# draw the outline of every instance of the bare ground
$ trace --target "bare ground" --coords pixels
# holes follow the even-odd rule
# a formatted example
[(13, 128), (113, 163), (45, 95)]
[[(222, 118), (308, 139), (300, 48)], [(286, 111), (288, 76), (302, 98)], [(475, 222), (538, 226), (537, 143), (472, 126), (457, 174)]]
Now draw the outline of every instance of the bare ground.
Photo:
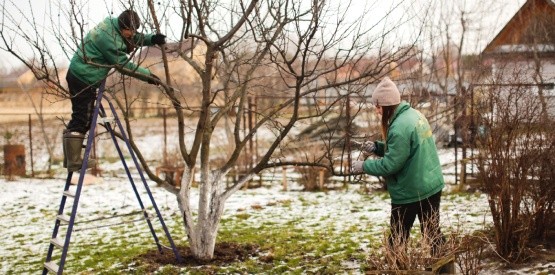
[(221, 266), (238, 261), (242, 262), (250, 257), (258, 255), (259, 251), (259, 247), (256, 245), (224, 242), (216, 244), (213, 260), (203, 261), (195, 259), (188, 246), (178, 246), (177, 248), (182, 258), (182, 262), (178, 262), (174, 254), (170, 249), (162, 253), (155, 249), (147, 251), (147, 252), (134, 258), (141, 263), (141, 266), (146, 268), (148, 272), (153, 272), (162, 266), (167, 265), (171, 265), (185, 267), (200, 267), (200, 270), (209, 274), (214, 272), (210, 266), (212, 265)]

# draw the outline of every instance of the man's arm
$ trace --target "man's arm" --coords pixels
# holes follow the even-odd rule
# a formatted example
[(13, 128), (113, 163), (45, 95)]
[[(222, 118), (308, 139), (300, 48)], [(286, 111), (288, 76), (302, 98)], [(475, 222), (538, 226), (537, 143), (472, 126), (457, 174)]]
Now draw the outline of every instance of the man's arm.
[[(125, 69), (139, 73), (139, 75), (134, 77), (144, 81), (148, 81), (147, 77), (151, 75), (150, 69), (143, 68), (129, 60), (129, 58), (125, 52), (119, 49), (115, 39), (102, 39), (99, 41), (97, 41), (96, 45), (101, 52), (108, 64), (113, 65), (123, 66)], [(125, 74), (129, 74), (127, 71), (121, 71)]]
[(166, 43), (165, 38), (167, 37), (163, 34), (148, 34), (136, 33), (133, 38), (134, 41), (136, 45), (141, 46), (145, 46), (162, 45)]

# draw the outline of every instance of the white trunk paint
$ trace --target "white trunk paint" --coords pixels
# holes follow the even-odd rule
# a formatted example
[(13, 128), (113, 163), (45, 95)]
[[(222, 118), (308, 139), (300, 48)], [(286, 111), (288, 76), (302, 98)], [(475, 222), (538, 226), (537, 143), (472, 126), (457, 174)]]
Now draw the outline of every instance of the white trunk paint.
[(191, 209), (190, 190), (192, 180), (191, 169), (187, 168), (182, 183), (181, 189), (177, 196), (177, 198), (180, 210), (183, 215), (183, 220), (189, 243), (192, 253), (197, 259), (204, 260), (209, 260), (213, 258), (219, 224), (224, 210), (225, 202), (230, 195), (240, 189), (246, 180), (229, 190), (225, 190), (226, 186), (223, 179), (226, 173), (218, 172), (207, 172), (205, 176), (201, 175), (201, 181), (199, 184), (199, 209), (197, 218), (195, 223)]

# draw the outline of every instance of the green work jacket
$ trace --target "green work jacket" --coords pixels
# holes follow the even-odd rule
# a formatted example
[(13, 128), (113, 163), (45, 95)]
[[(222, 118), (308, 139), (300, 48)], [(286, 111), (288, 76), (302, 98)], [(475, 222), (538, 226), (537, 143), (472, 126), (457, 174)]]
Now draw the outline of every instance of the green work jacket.
[(376, 154), (382, 158), (365, 160), (363, 167), (365, 173), (384, 177), (393, 204), (406, 204), (416, 202), (427, 198), (442, 190), (444, 186), (444, 180), (435, 142), (427, 119), (418, 111), (411, 107), (408, 103), (403, 101), (396, 109), (391, 119), (386, 142), (376, 142), (377, 147)]
[[(130, 61), (126, 53), (127, 49), (118, 25), (118, 18), (112, 18), (108, 17), (90, 31), (85, 37), (77, 50), (71, 60), (69, 68), (70, 72), (76, 77), (83, 82), (95, 86), (99, 86), (101, 81), (106, 77), (115, 64), (140, 74), (137, 78), (146, 81), (145, 76), (151, 75), (148, 69), (139, 66)], [(145, 35), (140, 33), (136, 33), (133, 38), (134, 41), (137, 46), (152, 46), (151, 38), (153, 34)]]

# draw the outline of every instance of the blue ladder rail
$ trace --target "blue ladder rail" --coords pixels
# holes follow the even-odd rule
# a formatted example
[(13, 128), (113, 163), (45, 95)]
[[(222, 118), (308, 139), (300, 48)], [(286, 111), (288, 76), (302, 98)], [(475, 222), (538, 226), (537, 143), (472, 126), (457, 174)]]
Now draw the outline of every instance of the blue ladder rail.
[[(105, 118), (106, 113), (102, 104), (102, 99), (107, 101), (117, 126), (136, 167), (150, 200), (167, 238), (175, 255), (177, 262), (181, 262), (182, 259), (174, 243), (148, 185), (126, 134), (113, 105), (108, 98), (104, 96), (105, 86), (104, 80), (99, 87), (94, 110), (81, 170), (75, 192), (71, 193), (70, 189), (73, 172), (69, 170), (64, 189), (47, 254), (43, 269), (43, 275), (52, 272), (58, 274), (63, 274), (65, 264), (77, 211), (84, 178), (93, 142), (98, 116)], [(103, 123), (108, 131), (117, 150), (141, 209), (160, 253), (163, 253), (162, 246), (160, 243), (144, 205), (118, 142), (114, 131), (108, 121)], [(65, 205), (68, 198), (73, 198), (73, 204), (70, 216), (64, 215)], [(58, 264), (51, 260), (54, 248), (61, 248), (62, 252)], [(62, 224), (68, 224), (64, 241), (58, 237), (59, 229)]]

